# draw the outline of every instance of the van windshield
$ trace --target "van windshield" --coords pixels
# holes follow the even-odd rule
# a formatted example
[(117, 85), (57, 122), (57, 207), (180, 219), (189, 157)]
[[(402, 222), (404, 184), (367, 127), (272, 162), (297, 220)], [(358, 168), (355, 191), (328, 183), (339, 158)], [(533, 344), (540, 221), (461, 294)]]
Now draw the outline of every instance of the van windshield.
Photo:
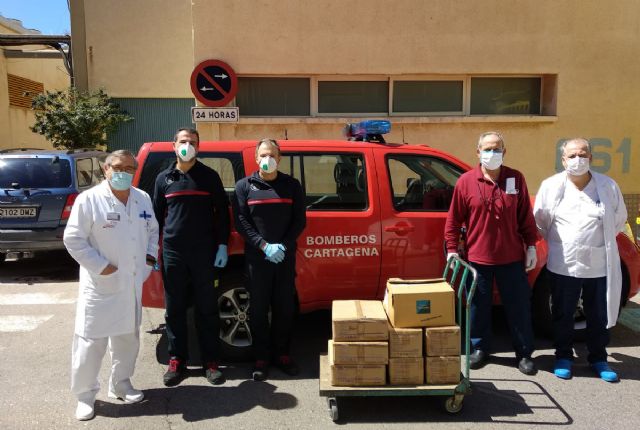
[[(236, 182), (240, 179), (244, 177), (244, 168), (240, 153), (234, 153), (199, 152), (197, 157), (199, 161), (216, 171), (220, 177), (226, 192), (230, 198), (234, 191)], [(171, 152), (150, 152), (144, 164), (137, 187), (143, 190), (153, 197), (155, 181), (159, 173), (171, 166), (176, 160), (175, 153)]]
[(68, 188), (72, 183), (69, 160), (61, 159), (57, 157), (2, 157), (0, 160), (0, 188)]

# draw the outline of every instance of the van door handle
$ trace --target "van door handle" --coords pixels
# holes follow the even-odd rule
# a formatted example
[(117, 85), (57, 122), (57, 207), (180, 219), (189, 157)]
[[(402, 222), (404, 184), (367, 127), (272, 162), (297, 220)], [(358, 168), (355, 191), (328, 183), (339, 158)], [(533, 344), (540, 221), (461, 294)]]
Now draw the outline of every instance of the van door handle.
[(402, 236), (414, 231), (415, 229), (413, 225), (404, 222), (400, 222), (392, 226), (389, 226), (385, 227), (385, 231), (388, 232), (392, 232)]

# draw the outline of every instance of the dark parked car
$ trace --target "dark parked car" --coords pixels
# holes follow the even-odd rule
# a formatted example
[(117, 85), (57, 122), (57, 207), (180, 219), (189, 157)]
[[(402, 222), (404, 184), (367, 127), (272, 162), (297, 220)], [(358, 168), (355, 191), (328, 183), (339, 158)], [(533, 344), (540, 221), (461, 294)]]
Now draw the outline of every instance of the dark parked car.
[(103, 151), (89, 150), (74, 150), (64, 151), (20, 148), (0, 150), (0, 262), (4, 261), (7, 255), (29, 255), (36, 251), (64, 249), (62, 239), (65, 226), (75, 199), (79, 193), (101, 182), (105, 178), (101, 167), (107, 155)]

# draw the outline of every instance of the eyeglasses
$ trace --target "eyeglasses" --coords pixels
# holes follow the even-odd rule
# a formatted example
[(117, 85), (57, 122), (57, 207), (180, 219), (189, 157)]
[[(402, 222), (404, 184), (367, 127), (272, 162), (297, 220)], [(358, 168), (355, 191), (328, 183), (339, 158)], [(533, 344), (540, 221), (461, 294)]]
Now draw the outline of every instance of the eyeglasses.
[(131, 174), (135, 174), (136, 170), (134, 167), (129, 167), (111, 166), (112, 171), (117, 172), (125, 172)]
[(501, 148), (496, 148), (494, 149), (485, 149), (481, 151), (484, 153), (502, 153), (505, 151)]

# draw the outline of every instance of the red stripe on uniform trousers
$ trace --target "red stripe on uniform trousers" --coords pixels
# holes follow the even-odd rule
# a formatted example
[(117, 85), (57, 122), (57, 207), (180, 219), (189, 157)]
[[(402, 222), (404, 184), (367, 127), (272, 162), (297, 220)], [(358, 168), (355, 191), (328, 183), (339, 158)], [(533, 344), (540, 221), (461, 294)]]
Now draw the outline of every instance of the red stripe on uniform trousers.
[(278, 198), (273, 198), (269, 199), (261, 199), (259, 200), (255, 199), (246, 201), (248, 205), (269, 204), (277, 203), (292, 204), (293, 200), (292, 199)]
[(184, 191), (179, 191), (168, 194), (165, 195), (165, 198), (177, 197), (180, 196), (197, 195), (201, 195), (208, 196), (212, 194), (210, 192), (202, 191), (190, 190), (186, 190)]

